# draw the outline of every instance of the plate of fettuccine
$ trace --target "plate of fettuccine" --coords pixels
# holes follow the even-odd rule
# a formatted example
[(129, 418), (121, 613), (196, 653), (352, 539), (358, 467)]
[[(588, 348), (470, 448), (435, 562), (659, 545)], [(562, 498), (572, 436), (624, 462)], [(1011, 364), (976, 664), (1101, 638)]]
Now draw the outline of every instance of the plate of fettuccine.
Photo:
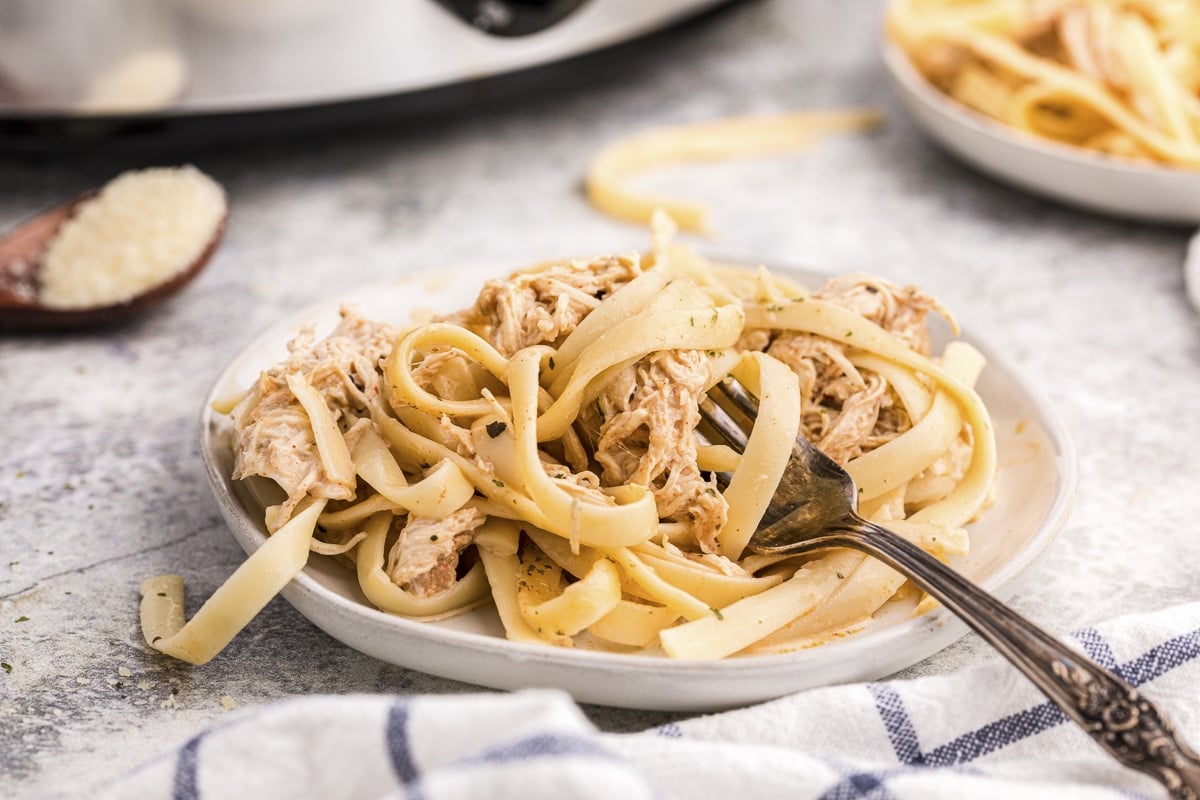
[(904, 101), (931, 137), (960, 159), (988, 174), (1032, 192), (1090, 210), (1138, 219), (1193, 224), (1200, 221), (1200, 6), (1166, 0), (892, 0), (887, 9), (884, 61)]
[[(913, 664), (959, 638), (966, 629), (888, 568), (859, 554), (837, 550), (791, 558), (757, 556), (744, 550), (799, 433), (814, 441), (855, 476), (862, 514), (885, 523), (1003, 597), (1064, 522), (1075, 488), (1074, 456), (1066, 431), (1036, 390), (974, 338), (958, 335), (954, 317), (927, 290), (874, 276), (739, 267), (712, 262), (660, 239), (651, 253), (551, 262), (516, 272), (485, 267), (450, 269), (349, 292), (277, 324), (245, 348), (218, 378), (203, 408), (201, 444), (210, 481), (227, 522), (249, 558), (185, 624), (180, 575), (146, 580), (142, 612), (146, 641), (164, 653), (198, 665), (214, 657), (278, 591), (314, 624), (353, 648), (391, 663), (491, 687), (554, 686), (586, 702), (659, 709), (718, 708), (758, 701), (815, 685), (879, 677)], [(743, 454), (707, 437), (696, 408), (708, 385), (733, 374), (758, 396), (760, 411)]]

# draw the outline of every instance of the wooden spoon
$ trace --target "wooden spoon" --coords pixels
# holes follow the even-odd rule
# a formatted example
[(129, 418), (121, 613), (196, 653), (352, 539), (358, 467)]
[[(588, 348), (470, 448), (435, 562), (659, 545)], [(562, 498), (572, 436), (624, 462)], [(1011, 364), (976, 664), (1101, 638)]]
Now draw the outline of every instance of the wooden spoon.
[(177, 292), (204, 268), (223, 237), (227, 217), (222, 217), (208, 244), (194, 261), (165, 281), (123, 302), (92, 307), (62, 309), (43, 305), (38, 301), (39, 273), (45, 252), (62, 225), (72, 217), (82, 204), (95, 197), (97, 192), (88, 192), (34, 217), (0, 238), (0, 330), (19, 331), (49, 331), (75, 329), (119, 322), (151, 308)]

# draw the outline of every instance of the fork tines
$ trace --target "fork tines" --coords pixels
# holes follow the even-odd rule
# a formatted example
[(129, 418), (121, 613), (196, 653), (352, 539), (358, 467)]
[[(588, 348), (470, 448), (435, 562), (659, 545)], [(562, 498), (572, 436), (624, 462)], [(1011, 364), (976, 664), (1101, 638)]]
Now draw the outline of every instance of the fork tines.
[(698, 403), (701, 415), (709, 430), (714, 433), (726, 444), (740, 453), (744, 451), (748, 438), (748, 433), (758, 412), (758, 403), (741, 383), (731, 376), (727, 376), (709, 389), (707, 395)]

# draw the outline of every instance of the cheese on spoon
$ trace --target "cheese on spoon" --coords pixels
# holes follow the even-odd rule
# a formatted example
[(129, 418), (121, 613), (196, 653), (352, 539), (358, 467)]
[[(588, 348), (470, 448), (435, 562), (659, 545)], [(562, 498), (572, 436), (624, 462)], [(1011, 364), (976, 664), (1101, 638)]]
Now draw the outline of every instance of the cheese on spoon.
[(39, 273), (38, 301), (47, 308), (80, 309), (122, 304), (178, 276), (196, 261), (215, 238), (228, 211), (225, 193), (218, 183), (191, 165), (177, 168), (154, 168), (123, 173), (103, 187), (97, 196), (81, 204), (74, 216), (64, 223), (47, 248)]

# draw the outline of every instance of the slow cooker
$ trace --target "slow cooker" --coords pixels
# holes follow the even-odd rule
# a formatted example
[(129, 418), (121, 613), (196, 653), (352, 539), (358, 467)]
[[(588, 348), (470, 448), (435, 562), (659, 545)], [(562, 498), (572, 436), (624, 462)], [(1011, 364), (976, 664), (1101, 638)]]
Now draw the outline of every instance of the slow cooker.
[(76, 0), (4, 0), (0, 5), (0, 146), (32, 150), (113, 141), (214, 141), (290, 132), (317, 126), (469, 106), (508, 86), (531, 86), (577, 64), (725, 4), (730, 0), (273, 0), (110, 0), (81, 3)]

